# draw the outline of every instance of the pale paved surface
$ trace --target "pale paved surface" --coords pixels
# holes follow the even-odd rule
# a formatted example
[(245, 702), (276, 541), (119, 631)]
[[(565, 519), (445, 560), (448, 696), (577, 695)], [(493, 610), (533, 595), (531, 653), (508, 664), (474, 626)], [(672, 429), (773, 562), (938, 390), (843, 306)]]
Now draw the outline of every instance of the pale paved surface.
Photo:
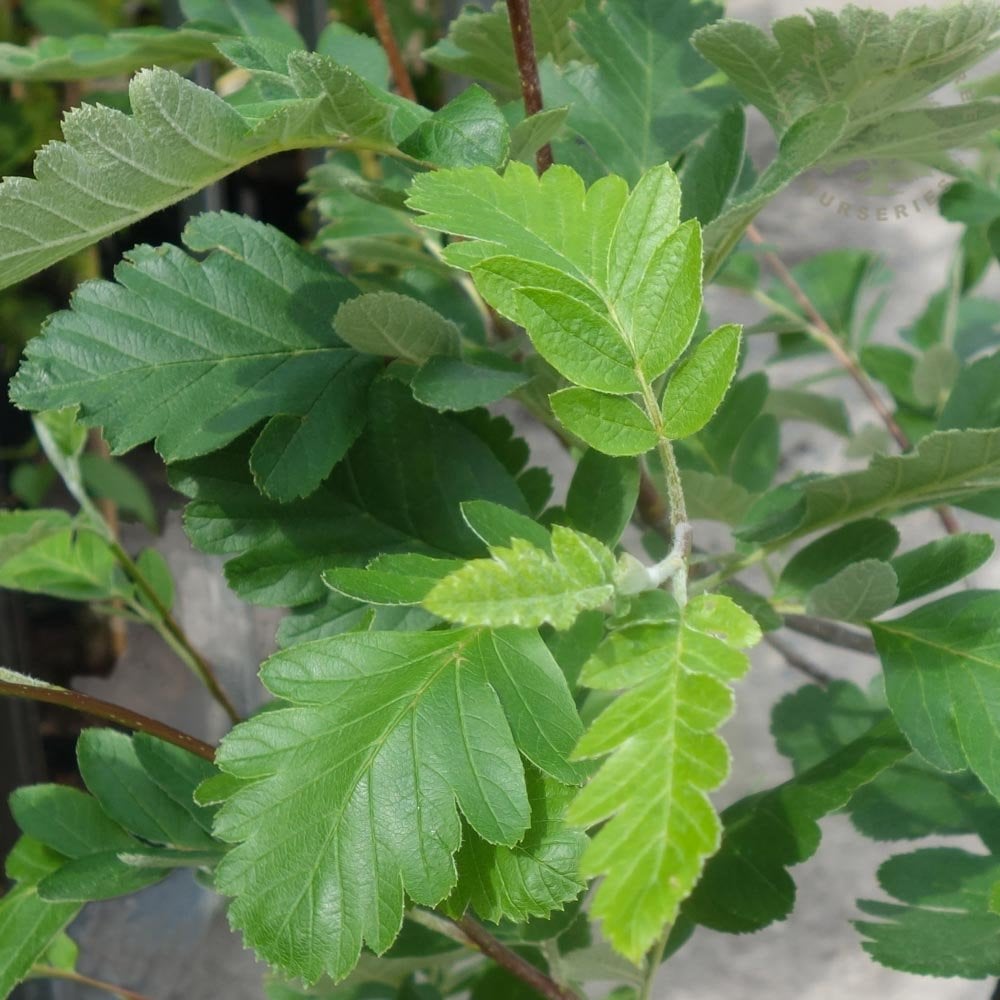
[[(856, 897), (875, 894), (875, 868), (895, 849), (857, 837), (847, 821), (840, 817), (823, 822), (824, 839), (816, 858), (795, 870), (800, 902), (790, 920), (752, 936), (734, 938), (703, 930), (663, 970), (656, 997), (666, 1000), (987, 1000), (993, 984), (913, 977), (889, 971), (867, 959), (850, 924)], [(84, 966), (148, 993), (157, 1000), (250, 1000), (261, 997), (259, 969), (227, 930), (221, 913), (211, 919), (208, 899), (200, 899), (182, 880), (153, 890), (159, 915), (156, 926), (139, 901), (95, 907), (85, 932), (116, 943), (99, 959), (93, 951)], [(957, 229), (933, 215), (883, 225), (840, 218), (801, 182), (769, 208), (758, 223), (769, 240), (802, 256), (827, 248), (853, 246), (882, 252), (896, 273), (896, 293), (883, 314), (878, 336), (888, 338), (917, 314), (929, 292), (941, 287)], [(232, 678), (243, 677), (241, 698), (252, 699), (252, 664), (267, 651), (273, 623), (268, 614), (246, 615), (202, 559), (190, 552), (173, 521), (164, 546), (180, 579), (181, 617), (195, 638)], [(736, 757), (732, 779), (718, 799), (722, 803), (783, 780), (790, 772), (767, 736), (770, 708), (779, 696), (798, 687), (801, 679), (768, 649), (757, 651), (751, 676), (740, 686), (738, 713), (725, 732)], [(152, 663), (145, 648), (123, 666), (113, 684), (90, 685), (98, 693), (115, 691), (131, 703), (211, 736), (218, 731), (220, 719), (190, 713), (200, 700), (178, 668)], [(785, 435), (795, 466), (833, 470), (845, 466), (838, 440), (811, 428)], [(874, 663), (801, 641), (800, 650), (818, 656), (827, 672), (863, 680), (873, 675)], [(732, 0), (729, 14), (766, 24), (770, 12), (797, 13), (802, 6), (788, 0), (766, 3)], [(740, 298), (713, 296), (710, 303), (712, 320), (752, 322), (760, 314)], [(926, 184), (914, 180), (868, 203), (888, 205), (920, 196)], [(937, 532), (933, 518), (910, 518), (903, 533), (909, 543)], [(543, 433), (532, 437), (537, 459), (557, 466), (563, 456)], [(767, 157), (767, 125), (754, 121), (754, 155)], [(802, 373), (790, 368), (771, 377), (778, 385)], [(857, 197), (857, 189), (840, 183), (841, 197)], [(1000, 584), (995, 573), (977, 578), (982, 583)], [(837, 383), (857, 413), (849, 386)], [(901, 8), (904, 4), (879, 2), (881, 10)], [(60, 996), (80, 1000), (86, 995), (77, 990)], [(827, 0), (825, 7), (842, 7), (845, 3)], [(146, 686), (155, 676), (155, 696)], [(126, 956), (134, 946), (140, 955)]]

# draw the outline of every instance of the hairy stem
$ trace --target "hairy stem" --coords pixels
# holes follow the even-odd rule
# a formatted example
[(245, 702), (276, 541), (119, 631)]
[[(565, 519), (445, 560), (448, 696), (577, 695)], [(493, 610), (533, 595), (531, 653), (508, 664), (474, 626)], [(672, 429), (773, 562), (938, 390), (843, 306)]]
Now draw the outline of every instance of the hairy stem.
[(577, 994), (561, 986), (544, 973), (494, 937), (480, 924), (470, 916), (466, 915), (454, 922), (479, 951), (510, 973), (524, 982), (548, 1000), (579, 1000)]
[[(506, 0), (525, 111), (528, 117), (538, 113), (543, 109), (543, 104), (539, 74), (531, 21), (529, 0)], [(553, 163), (551, 144), (545, 144), (536, 153), (537, 172), (544, 173)]]
[(234, 724), (241, 721), (241, 716), (226, 693), (212, 667), (202, 654), (196, 649), (168, 608), (164, 605), (155, 589), (142, 572), (116, 539), (109, 537), (109, 544), (115, 557), (126, 573), (155, 611), (155, 617), (149, 619), (150, 623), (198, 677)]
[(23, 684), (0, 679), (0, 696), (36, 701), (61, 706), (85, 714), (101, 718), (131, 730), (146, 733), (188, 751), (209, 761), (214, 761), (215, 751), (211, 745), (172, 727), (126, 708), (76, 691), (44, 684)]
[[(781, 258), (771, 250), (765, 250), (761, 252), (765, 261), (802, 310), (809, 321), (808, 331), (837, 361), (858, 386), (902, 451), (910, 451), (912, 444), (876, 388), (855, 357), (846, 347), (827, 322)], [(956, 534), (961, 532), (961, 528), (951, 510), (944, 505), (934, 509), (947, 533)], [(750, 225), (747, 230), (747, 238), (758, 247), (766, 242), (754, 225)]]
[(31, 969), (30, 978), (48, 978), (64, 980), (103, 991), (124, 1000), (152, 1000), (148, 996), (126, 988), (81, 974), (72, 970), (63, 969), (43, 964), (36, 964)]
[(389, 61), (391, 73), (398, 93), (408, 100), (416, 102), (417, 98), (413, 84), (392, 29), (391, 23), (382, 0), (367, 0), (367, 4), (377, 35)]

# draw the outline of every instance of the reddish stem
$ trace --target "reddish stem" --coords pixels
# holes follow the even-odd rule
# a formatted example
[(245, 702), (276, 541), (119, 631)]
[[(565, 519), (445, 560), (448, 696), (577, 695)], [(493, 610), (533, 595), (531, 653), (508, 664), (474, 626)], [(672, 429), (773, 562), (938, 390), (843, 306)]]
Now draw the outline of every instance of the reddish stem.
[[(539, 113), (543, 107), (542, 95), (530, 13), (529, 0), (506, 0), (525, 111), (527, 116)], [(539, 174), (544, 173), (553, 163), (551, 144), (545, 144), (536, 152), (536, 163)]]
[(367, 0), (367, 5), (372, 18), (376, 32), (389, 60), (391, 72), (398, 94), (415, 103), (417, 99), (413, 84), (400, 49), (394, 35), (389, 18), (382, 0)]

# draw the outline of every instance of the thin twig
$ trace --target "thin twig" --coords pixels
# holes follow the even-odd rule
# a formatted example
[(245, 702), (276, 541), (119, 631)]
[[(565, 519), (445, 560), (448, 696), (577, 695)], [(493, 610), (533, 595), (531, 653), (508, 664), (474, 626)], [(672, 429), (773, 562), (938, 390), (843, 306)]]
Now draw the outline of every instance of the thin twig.
[[(518, 66), (521, 90), (526, 115), (530, 116), (539, 113), (543, 107), (541, 87), (531, 21), (529, 0), (506, 0), (515, 54)], [(552, 146), (547, 143), (536, 152), (537, 173), (542, 174), (553, 164)]]
[[(871, 380), (851, 352), (847, 349), (819, 311), (782, 259), (773, 251), (765, 249), (761, 252), (765, 261), (796, 302), (810, 322), (809, 332), (831, 353), (857, 385), (870, 403), (901, 450), (905, 452), (911, 450), (912, 444)], [(934, 509), (948, 534), (958, 534), (962, 529), (951, 510), (943, 505)], [(746, 232), (748, 239), (757, 246), (762, 246), (767, 242), (755, 225), (750, 225)]]
[(493, 936), (480, 924), (471, 917), (467, 915), (454, 922), (474, 945), (486, 956), (531, 987), (548, 1000), (579, 1000), (577, 994), (561, 986), (535, 966), (528, 962)]
[(779, 653), (786, 661), (788, 665), (804, 674), (817, 683), (823, 686), (828, 686), (834, 678), (822, 670), (813, 666), (810, 662), (800, 655), (781, 639), (771, 634), (764, 635), (764, 641)]
[(794, 614), (785, 614), (784, 619), (785, 626), (794, 631), (819, 641), (844, 649), (872, 656), (877, 655), (875, 644), (870, 634), (854, 630), (830, 621)]
[(73, 690), (42, 684), (22, 684), (0, 680), (0, 696), (36, 701), (62, 706), (78, 712), (107, 720), (133, 731), (144, 732), (188, 751), (209, 761), (214, 761), (215, 751), (211, 745), (163, 723), (121, 706)]
[(409, 101), (417, 102), (416, 93), (400, 49), (394, 35), (391, 24), (382, 0), (366, 0), (379, 40), (387, 56), (392, 76), (398, 93)]
[(148, 996), (120, 986), (84, 975), (74, 971), (42, 964), (37, 964), (32, 967), (31, 978), (51, 978), (64, 980), (100, 990), (125, 1000), (152, 1000)]

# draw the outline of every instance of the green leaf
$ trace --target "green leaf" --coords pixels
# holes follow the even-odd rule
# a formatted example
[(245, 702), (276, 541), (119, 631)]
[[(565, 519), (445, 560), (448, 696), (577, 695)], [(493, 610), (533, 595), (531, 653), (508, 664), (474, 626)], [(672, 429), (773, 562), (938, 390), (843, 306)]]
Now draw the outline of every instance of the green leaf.
[(811, 591), (806, 602), (806, 609), (810, 615), (852, 622), (865, 622), (882, 614), (897, 603), (899, 590), (895, 572), (889, 563), (876, 559), (866, 559), (847, 566)]
[(334, 590), (357, 601), (374, 604), (389, 605), (420, 604), (439, 581), (465, 564), (459, 560), (435, 558), (415, 553), (379, 555), (363, 569), (352, 567), (337, 567), (327, 570), (323, 575), (324, 582)]
[(87, 729), (80, 735), (77, 745), (77, 756), (80, 773), (88, 789), (108, 816), (127, 830), (151, 843), (209, 850), (215, 843), (191, 814), (193, 809), (184, 808), (162, 790), (143, 767), (132, 741), (127, 736), (108, 729)]
[(490, 364), (476, 364), (450, 357), (435, 357), (423, 364), (410, 383), (413, 394), (418, 401), (441, 411), (462, 411), (496, 402), (528, 384), (530, 376), (516, 369), (512, 370)]
[(158, 529), (155, 507), (146, 486), (136, 474), (121, 462), (109, 460), (98, 454), (83, 454), (79, 459), (82, 482), (88, 494), (96, 499), (111, 500), (122, 514), (135, 516), (148, 528), (155, 533)]
[(890, 522), (876, 518), (864, 518), (840, 527), (814, 540), (797, 552), (784, 567), (775, 588), (775, 596), (781, 598), (804, 596), (852, 564), (866, 560), (889, 560), (897, 549), (900, 538), (898, 531)]
[(106, 540), (86, 528), (78, 530), (68, 516), (59, 511), (0, 511), (0, 587), (45, 594), (69, 600), (94, 601), (130, 596), (131, 591)]
[(742, 108), (737, 106), (727, 111), (706, 137), (703, 143), (686, 161), (682, 177), (682, 192), (681, 219), (697, 218), (704, 227), (719, 215), (737, 183), (744, 166), (746, 135), (746, 119)]
[(572, 14), (574, 40), (584, 52), (580, 60), (547, 60), (541, 65), (542, 90), (549, 104), (570, 106), (568, 126), (577, 135), (556, 147), (556, 161), (572, 164), (589, 177), (615, 171), (633, 183), (649, 166), (676, 159), (687, 146), (713, 125), (722, 109), (735, 103), (735, 92), (712, 78), (712, 68), (693, 51), (688, 40), (696, 29), (712, 22), (723, 13), (721, 4), (685, 0), (589, 0)]
[(123, 862), (116, 851), (104, 851), (83, 856), (69, 861), (39, 882), (38, 891), (40, 898), (52, 903), (80, 903), (114, 898), (136, 892), (160, 881), (169, 873), (169, 868), (142, 868), (132, 866)]
[(77, 858), (102, 851), (114, 851), (140, 847), (140, 843), (107, 815), (95, 798), (75, 788), (51, 784), (42, 784), (21, 788), (15, 791), (10, 800), (11, 811), (20, 829), (26, 834), (67, 858)]
[(428, 305), (414, 298), (393, 292), (379, 291), (355, 297), (343, 303), (336, 312), (334, 326), (338, 337), (358, 351), (367, 354), (401, 358), (419, 364), (436, 355), (458, 355), (461, 335), (457, 326)]
[(132, 738), (133, 749), (144, 771), (163, 792), (186, 811), (202, 829), (211, 832), (214, 811), (197, 805), (194, 799), (195, 789), (217, 772), (213, 765), (202, 758), (173, 745), (143, 733), (135, 733)]
[(795, 884), (786, 869), (812, 857), (820, 843), (819, 819), (845, 806), (855, 791), (911, 752), (908, 744), (891, 720), (880, 722), (839, 751), (776, 788), (737, 802), (723, 813), (725, 828), (721, 849), (707, 863), (704, 874), (684, 911), (686, 916), (710, 928), (729, 933), (753, 932), (788, 916), (795, 903)]
[(580, 895), (587, 885), (579, 873), (579, 861), (587, 842), (586, 835), (565, 825), (564, 815), (574, 790), (542, 777), (531, 768), (526, 775), (531, 814), (531, 825), (521, 842), (512, 847), (492, 844), (468, 830), (457, 858), (458, 882), (445, 904), (450, 912), (461, 915), (470, 905), (479, 917), (497, 923), (504, 919), (522, 922), (534, 917), (546, 917)]
[(649, 418), (637, 404), (630, 399), (572, 386), (552, 394), (550, 400), (553, 412), (561, 424), (570, 432), (598, 451), (610, 456), (626, 457), (644, 454), (656, 446), (659, 436)]
[(319, 574), (332, 565), (364, 565), (379, 554), (415, 550), (442, 556), (476, 556), (483, 550), (461, 516), (460, 503), (474, 499), (489, 499), (524, 513), (526, 504), (512, 474), (483, 440), (465, 424), (417, 405), (406, 387), (391, 379), (373, 386), (368, 427), (333, 477), (306, 500), (281, 505), (260, 495), (247, 474), (245, 452), (239, 445), (208, 458), (172, 468), (172, 482), (195, 501), (186, 510), (185, 527), (196, 546), (204, 551), (233, 557), (226, 567), (227, 580), (240, 596), (257, 603), (300, 607), (327, 595)]
[(613, 597), (616, 565), (613, 554), (599, 541), (560, 525), (552, 528), (551, 553), (520, 538), (513, 538), (508, 546), (491, 546), (490, 558), (471, 561), (436, 584), (423, 602), (427, 609), (449, 621), (492, 626), (515, 625), (533, 628), (547, 622), (559, 629), (569, 628), (582, 611), (600, 607)]
[(768, 488), (776, 474), (781, 457), (780, 450), (780, 428), (776, 419), (769, 414), (761, 414), (746, 427), (733, 453), (731, 464), (731, 477), (736, 483), (752, 493), (760, 493)]
[[(249, 460), (259, 487), (277, 499), (288, 500), (313, 492), (363, 427), (365, 393), (378, 368), (374, 360), (357, 354), (332, 335), (328, 322), (340, 304), (354, 293), (352, 287), (326, 264), (271, 227), (231, 214), (200, 215), (185, 231), (185, 242), (192, 251), (212, 250), (201, 262), (174, 247), (136, 248), (116, 270), (117, 283), (90, 282), (76, 292), (72, 310), (54, 315), (43, 337), (33, 340), (11, 393), (20, 405), (34, 409), (79, 404), (81, 422), (101, 425), (112, 448), (119, 453), (153, 438), (167, 462), (215, 451), (258, 422), (265, 421)], [(232, 406), (237, 392), (241, 406)]]
[(551, 551), (551, 539), (548, 531), (534, 520), (498, 504), (483, 500), (474, 500), (461, 503), (462, 516), (475, 534), (488, 546), (509, 546), (514, 538), (524, 539), (536, 547)]
[[(760, 639), (754, 619), (723, 597), (694, 598), (678, 622), (631, 626), (611, 635), (584, 668), (582, 683), (602, 691), (625, 690), (593, 723), (576, 750), (577, 758), (610, 757), (575, 800), (567, 817), (572, 823), (588, 826), (603, 823), (584, 855), (582, 870), (588, 877), (604, 876), (590, 910), (602, 922), (603, 932), (619, 952), (637, 962), (677, 914), (679, 906), (698, 880), (704, 861), (719, 845), (720, 825), (707, 796), (726, 779), (729, 766), (728, 750), (714, 731), (731, 714), (733, 699), (729, 684), (743, 675), (749, 666), (746, 655), (725, 644), (725, 639)], [(717, 624), (723, 637), (714, 635)]]
[(745, 540), (774, 542), (778, 538), (789, 540), (840, 522), (865, 516), (889, 513), (904, 507), (928, 506), (960, 500), (1000, 485), (1000, 431), (967, 430), (932, 433), (923, 438), (914, 451), (904, 456), (876, 456), (864, 471), (801, 480), (791, 486), (791, 502), (776, 513), (744, 525), (738, 535)]
[(719, 328), (705, 338), (672, 374), (662, 401), (663, 429), (668, 438), (678, 439), (690, 436), (705, 426), (718, 409), (735, 375), (739, 362), (741, 326), (728, 325)]
[[(162, 606), (169, 610), (173, 608), (175, 593), (174, 582), (169, 566), (164, 557), (157, 549), (143, 549), (135, 559), (136, 565), (157, 596)], [(137, 589), (136, 594), (137, 599), (144, 603), (152, 603), (144, 593)]]
[(812, 423), (844, 437), (850, 436), (850, 423), (845, 405), (842, 400), (823, 396), (814, 392), (784, 389), (772, 389), (768, 396), (763, 411), (775, 416), (779, 421), (798, 421)]
[(726, 476), (719, 476), (683, 468), (681, 477), (689, 517), (696, 520), (716, 520), (728, 524), (740, 524), (753, 504), (754, 496), (742, 486)]
[(878, 920), (858, 920), (853, 923), (864, 939), (861, 945), (876, 961), (891, 968), (924, 975), (981, 978), (1000, 975), (1000, 917), (990, 909), (991, 888), (1000, 878), (1000, 862), (996, 857), (972, 854), (955, 848), (936, 847), (892, 857), (881, 866), (878, 873), (880, 886), (903, 904), (859, 899), (859, 909)]
[(358, 76), (315, 53), (293, 52), (288, 56), (287, 77), (281, 77), (288, 97), (237, 110), (217, 95), (165, 69), (143, 70), (132, 79), (129, 89), (131, 117), (103, 105), (89, 104), (71, 112), (62, 122), (65, 141), (47, 144), (37, 156), (34, 167), (35, 178), (11, 177), (0, 186), (0, 263), (4, 264), (0, 287), (11, 285), (133, 223), (183, 199), (248, 163), (284, 149), (343, 144), (381, 148), (391, 140), (392, 120), (405, 116), (415, 126), (414, 115), (389, 95), (372, 89)]
[(941, 589), (964, 578), (988, 561), (995, 549), (995, 542), (990, 535), (966, 533), (933, 541), (896, 557), (890, 562), (897, 577), (899, 591), (896, 604), (902, 604)]
[(551, 141), (562, 130), (569, 108), (550, 108), (525, 118), (511, 129), (510, 159), (529, 163), (539, 149)]
[(473, 84), (422, 123), (398, 145), (401, 151), (419, 160), (430, 161), (441, 167), (470, 167), (480, 165), (499, 168), (506, 160), (510, 147), (510, 130), (504, 117), (492, 96), (480, 87)]
[(536, 636), (509, 630), (497, 633), (464, 630), (434, 633), (363, 633), (303, 644), (270, 658), (261, 673), (270, 692), (290, 704), (238, 725), (222, 742), (216, 763), (243, 783), (221, 807), (215, 833), (235, 845), (219, 865), (216, 878), (219, 890), (234, 897), (229, 916), (257, 952), (288, 975), (314, 982), (324, 971), (340, 979), (355, 965), (363, 942), (380, 954), (394, 941), (402, 921), (405, 893), (418, 905), (436, 905), (456, 884), (453, 856), (462, 836), (456, 803), (470, 826), (489, 842), (514, 846), (529, 827), (530, 813), (519, 749), (542, 770), (560, 777), (572, 772), (564, 760), (580, 728), (565, 681)]
[(617, 544), (635, 509), (639, 494), (640, 476), (639, 463), (632, 459), (609, 457), (594, 449), (588, 449), (579, 460), (570, 483), (565, 504), (567, 523), (574, 529), (595, 538), (612, 548)]
[(892, 713), (917, 752), (944, 772), (971, 769), (995, 795), (1000, 795), (1000, 769), (995, 752), (994, 735), (1000, 720), (998, 705), (1000, 593), (992, 591), (964, 591), (927, 604), (904, 617), (870, 625), (885, 673), (887, 696)]
[(298, 33), (281, 14), (271, 0), (181, 0), (180, 6), (185, 16), (190, 20), (207, 22), (220, 26), (233, 33), (258, 38), (267, 38), (290, 48), (302, 48), (304, 43)]

